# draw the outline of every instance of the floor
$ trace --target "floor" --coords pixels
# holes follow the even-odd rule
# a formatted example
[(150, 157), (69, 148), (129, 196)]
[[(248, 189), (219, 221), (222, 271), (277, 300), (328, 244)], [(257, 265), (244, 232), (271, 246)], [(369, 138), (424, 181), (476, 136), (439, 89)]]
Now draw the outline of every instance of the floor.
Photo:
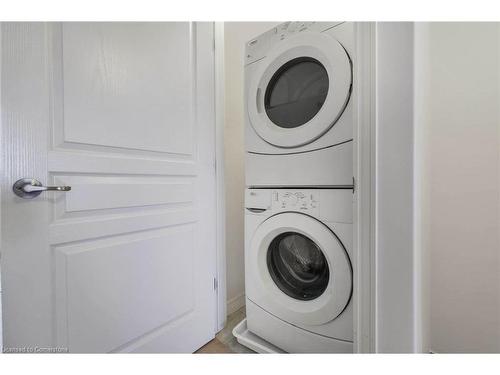
[(232, 334), (233, 328), (246, 317), (245, 307), (242, 308), (228, 316), (226, 327), (217, 334), (215, 338), (197, 351), (194, 353), (207, 354), (221, 354), (223, 353), (228, 354), (245, 353), (247, 354), (255, 352), (238, 343), (236, 339)]

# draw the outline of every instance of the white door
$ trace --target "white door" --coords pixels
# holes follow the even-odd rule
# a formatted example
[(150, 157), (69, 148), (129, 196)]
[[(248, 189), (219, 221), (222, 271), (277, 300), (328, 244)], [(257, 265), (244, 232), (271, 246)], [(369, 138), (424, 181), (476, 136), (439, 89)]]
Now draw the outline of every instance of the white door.
[[(214, 76), (213, 23), (72, 23), (64, 24), (14, 23), (2, 25), (2, 247), (2, 267), (4, 348), (57, 348), (77, 352), (192, 352), (214, 337), (216, 314), (214, 283), (215, 267)], [(35, 178), (45, 185), (70, 186), (72, 190), (64, 192), (44, 192), (32, 199), (22, 199), (12, 192), (12, 183), (21, 178)]]

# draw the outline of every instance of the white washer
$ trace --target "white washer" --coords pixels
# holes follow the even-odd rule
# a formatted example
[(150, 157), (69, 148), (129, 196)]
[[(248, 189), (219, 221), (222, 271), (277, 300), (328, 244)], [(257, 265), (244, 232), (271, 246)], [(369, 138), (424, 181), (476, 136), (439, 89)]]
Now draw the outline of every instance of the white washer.
[(331, 186), (352, 184), (353, 151), (352, 147), (355, 97), (352, 92), (354, 51), (354, 23), (344, 23), (286, 22), (247, 43), (245, 59), (245, 108), (246, 186)]
[(353, 316), (351, 299), (353, 276), (351, 263), (352, 235), (352, 190), (330, 189), (246, 189), (245, 204), (245, 267), (247, 324), (250, 331), (275, 346), (287, 352), (331, 353), (348, 353), (353, 351)]

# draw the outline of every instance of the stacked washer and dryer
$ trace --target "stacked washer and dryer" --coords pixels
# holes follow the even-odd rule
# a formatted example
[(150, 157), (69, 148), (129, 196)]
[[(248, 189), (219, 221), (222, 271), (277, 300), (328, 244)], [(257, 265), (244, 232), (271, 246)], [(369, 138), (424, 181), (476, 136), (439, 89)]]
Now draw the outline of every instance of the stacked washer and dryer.
[(353, 220), (353, 125), (355, 120), (356, 102), (353, 93), (354, 27), (353, 23), (314, 23), (286, 22), (247, 43), (245, 61), (246, 140), (245, 246), (246, 320), (233, 330), (240, 342), (260, 352), (336, 352), (353, 352), (352, 264)]

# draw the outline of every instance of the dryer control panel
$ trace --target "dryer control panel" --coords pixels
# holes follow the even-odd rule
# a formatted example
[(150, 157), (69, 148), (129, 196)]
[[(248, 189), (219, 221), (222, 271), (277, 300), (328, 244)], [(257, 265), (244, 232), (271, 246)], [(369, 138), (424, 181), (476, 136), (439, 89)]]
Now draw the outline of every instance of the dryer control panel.
[(247, 42), (245, 50), (245, 65), (252, 63), (266, 56), (267, 51), (278, 43), (296, 34), (306, 32), (320, 32), (336, 26), (343, 22), (286, 22), (276, 26), (272, 29)]

